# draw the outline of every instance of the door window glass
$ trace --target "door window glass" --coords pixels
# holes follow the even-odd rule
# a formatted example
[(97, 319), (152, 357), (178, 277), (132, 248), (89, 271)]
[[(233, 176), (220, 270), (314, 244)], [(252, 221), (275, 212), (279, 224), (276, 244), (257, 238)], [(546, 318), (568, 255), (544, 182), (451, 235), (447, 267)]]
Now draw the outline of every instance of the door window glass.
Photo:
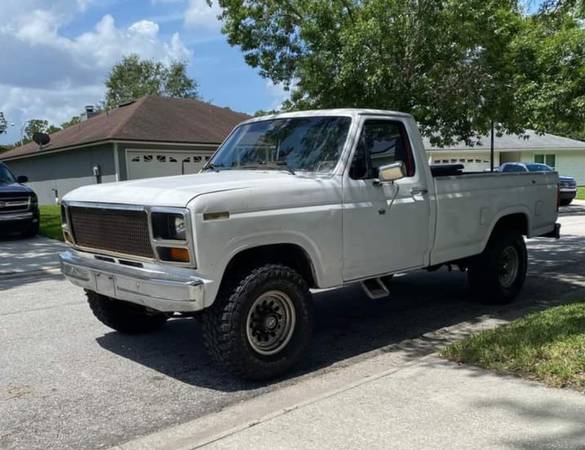
[(350, 171), (350, 177), (354, 179), (375, 178), (378, 176), (378, 171), (379, 167), (401, 161), (405, 163), (407, 176), (413, 176), (415, 171), (413, 158), (410, 146), (404, 126), (399, 122), (383, 120), (369, 120), (364, 123), (362, 131), (356, 150)]

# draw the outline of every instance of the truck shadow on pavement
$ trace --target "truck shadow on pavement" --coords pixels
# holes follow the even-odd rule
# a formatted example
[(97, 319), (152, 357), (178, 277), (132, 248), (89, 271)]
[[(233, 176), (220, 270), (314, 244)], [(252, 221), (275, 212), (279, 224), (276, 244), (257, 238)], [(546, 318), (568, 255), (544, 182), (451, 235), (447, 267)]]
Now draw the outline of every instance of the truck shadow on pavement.
[(416, 359), (436, 351), (447, 343), (438, 330), (463, 323), (474, 324), (489, 318), (510, 320), (530, 312), (564, 302), (585, 292), (585, 250), (582, 237), (568, 236), (559, 241), (544, 239), (531, 240), (529, 246), (530, 267), (528, 280), (521, 296), (512, 306), (489, 306), (473, 303), (464, 273), (441, 270), (435, 273), (419, 272), (397, 277), (392, 281), (391, 298), (374, 301), (365, 295), (358, 285), (340, 289), (314, 293), (316, 323), (313, 344), (303, 363), (285, 378), (268, 383), (254, 383), (238, 380), (213, 365), (205, 353), (198, 324), (192, 319), (172, 320), (158, 332), (143, 336), (126, 336), (113, 331), (97, 338), (98, 345), (116, 354), (188, 384), (224, 392), (272, 388), (301, 376), (310, 376), (325, 370), (351, 364), (381, 352), (406, 351), (409, 358)]

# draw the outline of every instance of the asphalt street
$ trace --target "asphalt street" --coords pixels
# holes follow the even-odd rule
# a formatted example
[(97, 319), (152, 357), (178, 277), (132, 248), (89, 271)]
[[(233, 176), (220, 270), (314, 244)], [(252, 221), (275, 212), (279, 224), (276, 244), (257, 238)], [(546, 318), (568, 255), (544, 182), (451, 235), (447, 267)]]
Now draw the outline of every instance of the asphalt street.
[[(197, 322), (191, 319), (171, 320), (161, 331), (145, 336), (123, 336), (102, 325), (92, 316), (81, 290), (68, 283), (55, 271), (48, 270), (0, 274), (0, 449), (83, 449), (108, 447), (177, 424), (221, 410), (229, 405), (352, 365), (393, 349), (396, 344), (465, 321), (479, 320), (486, 315), (509, 318), (583, 294), (585, 286), (585, 207), (576, 205), (562, 210), (563, 236), (562, 240), (534, 239), (529, 241), (529, 277), (521, 297), (513, 306), (493, 308), (471, 303), (464, 274), (443, 270), (433, 273), (419, 272), (397, 277), (393, 282), (391, 299), (370, 300), (356, 287), (316, 293), (316, 334), (313, 347), (298, 370), (285, 379), (269, 384), (250, 384), (231, 378), (211, 364), (204, 352)], [(434, 351), (433, 346), (412, 346), (412, 358), (422, 357)], [(17, 246), (14, 240), (0, 241), (0, 253), (3, 246)]]

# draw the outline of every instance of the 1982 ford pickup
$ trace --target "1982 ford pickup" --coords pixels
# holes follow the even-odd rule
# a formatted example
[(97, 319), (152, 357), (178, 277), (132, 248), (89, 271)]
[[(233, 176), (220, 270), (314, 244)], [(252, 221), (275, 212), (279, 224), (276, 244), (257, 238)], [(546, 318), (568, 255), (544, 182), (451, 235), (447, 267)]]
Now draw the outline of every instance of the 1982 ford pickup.
[(63, 232), (71, 248), (60, 255), (63, 273), (73, 283), (85, 289), (93, 313), (107, 326), (124, 333), (144, 333), (161, 327), (171, 316), (192, 315), (201, 319), (205, 345), (212, 358), (237, 375), (251, 379), (266, 379), (283, 373), (306, 354), (313, 325), (311, 288), (333, 288), (360, 281), (367, 294), (375, 299), (388, 295), (391, 274), (452, 264), (467, 271), (472, 298), (491, 303), (508, 303), (520, 292), (526, 276), (527, 258), (524, 236), (559, 237), (557, 219), (559, 179), (557, 173), (462, 173), (459, 167), (430, 167), (414, 119), (408, 114), (378, 110), (344, 109), (279, 114), (247, 120), (234, 129), (200, 174), (88, 186), (70, 192), (62, 201)]

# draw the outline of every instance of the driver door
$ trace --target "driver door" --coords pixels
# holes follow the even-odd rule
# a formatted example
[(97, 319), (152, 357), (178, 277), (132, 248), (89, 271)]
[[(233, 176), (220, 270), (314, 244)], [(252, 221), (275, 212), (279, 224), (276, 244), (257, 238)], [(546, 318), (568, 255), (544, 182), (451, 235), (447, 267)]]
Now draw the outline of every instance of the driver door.
[[(423, 171), (418, 171), (404, 122), (377, 118), (364, 118), (360, 135), (349, 169), (344, 176), (343, 195), (343, 278), (347, 281), (415, 268), (424, 267), (429, 244), (430, 206)], [(378, 168), (402, 160), (406, 169), (406, 177), (391, 183), (382, 183), (377, 179)]]

